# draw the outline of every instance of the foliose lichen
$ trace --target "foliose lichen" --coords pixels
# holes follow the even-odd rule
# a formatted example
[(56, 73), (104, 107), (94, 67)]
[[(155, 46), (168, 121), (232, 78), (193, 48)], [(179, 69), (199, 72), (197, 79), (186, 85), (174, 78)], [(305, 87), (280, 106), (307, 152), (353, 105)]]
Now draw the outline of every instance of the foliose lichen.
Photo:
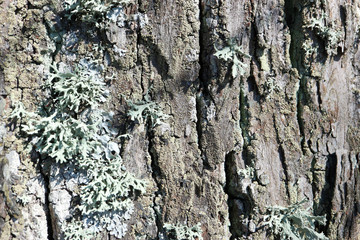
[[(337, 47), (338, 47), (342, 39), (342, 33), (341, 31), (336, 29), (333, 22), (329, 22), (328, 20), (328, 16), (325, 12), (321, 12), (318, 17), (315, 13), (315, 16), (311, 18), (309, 22), (305, 27), (309, 28), (315, 32), (318, 36), (324, 40), (325, 40), (325, 45), (326, 43), (325, 49), (328, 55), (336, 55), (337, 51)], [(307, 54), (314, 51), (314, 50), (308, 47), (307, 48)]]
[(238, 174), (241, 179), (246, 179), (244, 178), (253, 179), (255, 178), (255, 169), (253, 167), (247, 166), (246, 168), (238, 170)]
[(148, 93), (144, 95), (144, 100), (139, 101), (135, 103), (131, 102), (133, 101), (128, 101), (128, 104), (130, 108), (128, 112), (128, 115), (132, 121), (136, 121), (141, 124), (146, 123), (149, 121), (150, 126), (153, 127), (163, 124), (169, 117), (170, 116), (164, 113), (163, 114), (162, 108), (155, 102), (151, 100), (149, 95)]
[(74, 71), (62, 72), (55, 66), (51, 67), (52, 71), (43, 85), (44, 91), (48, 93), (48, 98), (43, 101), (36, 112), (27, 112), (21, 102), (16, 106), (11, 116), (22, 121), (22, 131), (30, 137), (34, 145), (34, 149), (46, 158), (50, 158), (61, 164), (73, 164), (78, 171), (85, 174), (86, 183), (80, 186), (80, 204), (75, 208), (81, 215), (73, 218), (68, 225), (64, 226), (65, 239), (89, 239), (105, 229), (112, 235), (119, 238), (123, 237), (127, 231), (126, 220), (130, 219), (134, 206), (131, 197), (145, 192), (147, 182), (136, 178), (124, 168), (118, 144), (115, 140), (118, 132), (112, 127), (111, 122), (113, 114), (100, 109), (101, 103), (105, 102), (108, 95), (105, 82), (101, 76), (102, 67), (95, 62), (87, 60), (82, 60)]
[(240, 76), (242, 76), (246, 73), (245, 69), (249, 66), (242, 61), (240, 60), (243, 58), (250, 58), (250, 55), (246, 54), (243, 49), (242, 46), (237, 45), (236, 41), (234, 39), (230, 39), (228, 42), (228, 46), (224, 47), (223, 49), (219, 50), (215, 47), (216, 52), (214, 56), (225, 61), (231, 61), (232, 63), (232, 77), (235, 78), (240, 74)]
[(305, 199), (301, 201), (291, 205), (287, 207), (275, 206), (271, 206), (266, 210), (270, 213), (264, 217), (264, 225), (268, 227), (272, 233), (280, 237), (280, 239), (288, 239), (297, 240), (308, 239), (329, 240), (323, 233), (318, 233), (315, 228), (315, 221), (321, 225), (326, 225), (326, 216), (314, 216), (310, 214), (308, 210), (304, 210), (302, 206), (307, 200)]
[(201, 223), (199, 223), (193, 226), (189, 227), (185, 225), (177, 224), (175, 225), (167, 223), (163, 225), (165, 230), (166, 230), (167, 236), (169, 239), (174, 240), (202, 240), (202, 234)]
[(121, 23), (126, 18), (123, 11), (123, 7), (131, 1), (129, 0), (112, 0), (108, 1), (102, 0), (66, 0), (63, 5), (66, 12), (67, 12), (66, 16), (69, 20), (73, 18), (82, 22), (92, 24), (99, 29), (106, 29), (110, 22), (115, 22), (119, 21)]

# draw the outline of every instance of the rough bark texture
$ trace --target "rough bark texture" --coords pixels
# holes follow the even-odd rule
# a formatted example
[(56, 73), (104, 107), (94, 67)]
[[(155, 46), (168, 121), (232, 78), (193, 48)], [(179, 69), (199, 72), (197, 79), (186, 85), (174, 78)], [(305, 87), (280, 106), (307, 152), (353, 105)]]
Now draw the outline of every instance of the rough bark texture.
[[(69, 218), (72, 199), (72, 183), (65, 167), (36, 160), (39, 156), (28, 156), (19, 134), (18, 124), (7, 119), (14, 102), (22, 101), (29, 110), (34, 109), (43, 95), (40, 86), (46, 73), (45, 62), (62, 62), (71, 66), (81, 58), (90, 55), (100, 59), (106, 67), (106, 76), (117, 74), (109, 83), (112, 97), (105, 107), (116, 112), (119, 131), (133, 136), (122, 142), (121, 154), (129, 171), (148, 182), (147, 193), (137, 199), (135, 212), (129, 222), (129, 230), (124, 239), (158, 239), (164, 232), (164, 223), (194, 225), (201, 222), (204, 239), (271, 239), (275, 238), (261, 225), (267, 206), (277, 205), (286, 206), (307, 197), (315, 215), (327, 215), (327, 225), (319, 228), (331, 239), (358, 239), (360, 235), (359, 194), (360, 127), (359, 122), (360, 88), (359, 76), (360, 72), (360, 2), (344, 0), (279, 0), (253, 0), (249, 1), (229, 0), (138, 0), (127, 6), (126, 12), (130, 20), (123, 27), (111, 26), (109, 30), (91, 37), (86, 33), (88, 26), (78, 22), (65, 21), (61, 1), (52, 0), (0, 0), (0, 187), (0, 239), (61, 239), (61, 226)], [(132, 123), (126, 117), (126, 100), (140, 100), (148, 90), (154, 102), (158, 103), (170, 117), (165, 123), (154, 128)], [(231, 74), (231, 63), (214, 57), (215, 50), (225, 47), (228, 39), (235, 39), (251, 57), (242, 59), (248, 66), (244, 75), (233, 78)], [(247, 167), (255, 168), (255, 177), (243, 180), (238, 172)], [(322, 13), (327, 13), (324, 29), (311, 25)], [(28, 204), (21, 204), (18, 198), (25, 195), (29, 197)], [(119, 56), (114, 47), (127, 50), (124, 56)], [(95, 44), (104, 44), (105, 51), (96, 51)], [(104, 233), (103, 239), (113, 238)]]

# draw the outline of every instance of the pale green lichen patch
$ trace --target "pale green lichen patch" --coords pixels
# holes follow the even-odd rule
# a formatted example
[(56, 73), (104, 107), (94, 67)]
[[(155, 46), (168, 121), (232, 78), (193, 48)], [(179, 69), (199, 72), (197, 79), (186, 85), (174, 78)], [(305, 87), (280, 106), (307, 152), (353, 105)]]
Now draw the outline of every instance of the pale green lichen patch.
[(214, 56), (227, 62), (227, 61), (231, 61), (232, 63), (232, 69), (231, 73), (233, 78), (236, 78), (238, 75), (243, 76), (246, 72), (248, 65), (241, 60), (244, 58), (250, 58), (250, 56), (244, 52), (242, 46), (237, 45), (235, 41), (236, 40), (231, 40), (228, 42), (228, 46), (227, 46), (220, 50), (216, 49), (216, 54), (215, 52)]
[(268, 51), (267, 49), (261, 49), (259, 52), (259, 60), (261, 65), (261, 69), (266, 72), (270, 72), (271, 68), (269, 64), (269, 60)]
[(21, 119), (23, 132), (27, 134), (35, 146), (34, 150), (46, 157), (50, 157), (58, 163), (66, 163), (76, 166), (78, 172), (84, 174), (86, 184), (80, 186), (80, 204), (76, 208), (82, 214), (78, 218), (74, 218), (68, 227), (64, 225), (65, 239), (87, 239), (106, 229), (111, 234), (118, 238), (123, 237), (128, 229), (125, 220), (129, 220), (134, 209), (132, 197), (145, 192), (146, 185), (145, 181), (136, 178), (125, 170), (118, 145), (115, 141), (118, 132), (111, 125), (113, 114), (105, 112), (99, 109), (101, 103), (105, 102), (108, 94), (101, 76), (102, 67), (93, 61), (82, 60), (74, 71), (64, 72), (54, 66), (43, 86), (49, 97), (41, 103), (36, 112), (27, 112), (21, 102), (17, 105), (11, 115), (12, 118)]
[(66, 16), (70, 19), (74, 17), (74, 18), (86, 23), (94, 24), (96, 28), (104, 29), (104, 28), (108, 27), (109, 22), (117, 22), (119, 17), (125, 20), (125, 18), (122, 7), (130, 2), (130, 0), (119, 0), (121, 1), (115, 0), (108, 1), (100, 0), (66, 0), (64, 3), (64, 9), (68, 12)]
[(246, 168), (242, 169), (241, 168), (238, 172), (238, 176), (239, 174), (240, 179), (246, 179), (244, 178), (250, 179), (254, 179), (255, 177), (255, 169), (253, 167), (247, 166)]
[(168, 237), (172, 240), (202, 240), (202, 233), (201, 224), (199, 223), (193, 226), (189, 227), (185, 225), (181, 225), (177, 224), (175, 225), (167, 223), (165, 225), (164, 223), (164, 228), (166, 231)]
[(288, 239), (297, 240), (308, 239), (329, 240), (323, 233), (318, 233), (315, 228), (315, 224), (316, 222), (322, 225), (326, 224), (326, 216), (315, 216), (311, 215), (308, 211), (303, 209), (302, 206), (307, 200), (303, 200), (287, 207), (275, 206), (268, 207), (267, 212), (268, 210), (269, 214), (265, 216), (264, 221), (265, 219), (264, 225), (269, 227), (270, 231), (274, 234), (280, 237), (280, 239)]
[(132, 121), (136, 121), (141, 124), (144, 123), (150, 122), (151, 127), (154, 127), (158, 125), (164, 124), (165, 122), (169, 117), (169, 115), (165, 114), (160, 106), (155, 102), (153, 102), (148, 94), (144, 95), (144, 100), (133, 103), (132, 101), (128, 101), (128, 106), (129, 104), (130, 108), (128, 112), (128, 115)]
[[(335, 27), (333, 22), (329, 22), (327, 14), (323, 12), (322, 11), (319, 17), (312, 17), (309, 21), (305, 27), (309, 28), (314, 31), (318, 36), (324, 40), (325, 40), (326, 44), (325, 48), (328, 55), (336, 55), (337, 53), (337, 48), (342, 40), (343, 35), (342, 32)], [(307, 42), (305, 46), (306, 48), (306, 54), (308, 55), (315, 51)]]

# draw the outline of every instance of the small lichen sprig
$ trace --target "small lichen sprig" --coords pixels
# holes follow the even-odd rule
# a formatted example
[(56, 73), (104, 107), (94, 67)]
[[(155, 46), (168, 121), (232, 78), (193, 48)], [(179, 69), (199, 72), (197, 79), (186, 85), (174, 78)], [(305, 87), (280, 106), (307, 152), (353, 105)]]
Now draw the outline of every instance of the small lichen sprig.
[(329, 240), (323, 233), (318, 233), (315, 229), (315, 222), (318, 222), (321, 226), (326, 224), (326, 216), (315, 216), (311, 215), (308, 211), (303, 209), (301, 205), (308, 201), (305, 199), (301, 201), (287, 207), (275, 206), (268, 207), (267, 211), (270, 213), (264, 217), (264, 225), (269, 227), (270, 230), (276, 235), (277, 235), (282, 239), (300, 240), (307, 239)]
[(309, 22), (309, 23), (304, 26), (308, 28), (309, 28), (315, 32), (318, 36), (324, 40), (325, 40), (325, 45), (326, 43), (325, 49), (328, 55), (333, 55), (337, 54), (337, 48), (339, 45), (342, 39), (342, 34), (340, 30), (334, 29), (333, 23), (326, 24), (328, 17), (326, 13), (325, 12), (321, 12), (321, 14), (317, 17), (312, 17)]
[(19, 196), (16, 198), (16, 202), (20, 203), (22, 206), (26, 206), (31, 200), (31, 196), (26, 194), (27, 193), (23, 193), (23, 194)]
[(185, 225), (177, 224), (175, 225), (167, 223), (163, 225), (169, 239), (174, 240), (202, 240), (202, 234), (201, 223), (199, 223), (193, 226), (189, 227)]
[(237, 45), (236, 41), (232, 39), (228, 42), (228, 46), (224, 47), (223, 49), (219, 50), (215, 47), (216, 52), (214, 56), (225, 61), (231, 61), (232, 63), (232, 77), (235, 78), (239, 75), (242, 76), (246, 73), (245, 69), (249, 66), (240, 59), (246, 58), (250, 58), (250, 55), (246, 54), (243, 49), (242, 46)]
[(313, 58), (318, 55), (318, 47), (314, 44), (313, 40), (309, 39), (305, 39), (302, 45), (302, 48), (304, 52), (304, 64), (306, 67), (310, 67), (312, 62), (313, 62)]
[(144, 100), (133, 103), (132, 101), (128, 101), (128, 104), (130, 108), (127, 114), (129, 114), (128, 115), (132, 121), (136, 121), (141, 124), (144, 123), (150, 122), (150, 126), (153, 128), (164, 123), (169, 117), (170, 116), (164, 113), (163, 113), (162, 109), (157, 103), (152, 101), (148, 93), (146, 93), (144, 97)]
[(75, 19), (85, 23), (94, 24), (95, 27), (99, 29), (104, 29), (108, 26), (109, 22), (116, 22), (118, 17), (124, 18), (122, 10), (124, 6), (130, 2), (130, 0), (112, 0), (108, 1), (102, 0), (66, 0), (64, 3), (64, 8), (67, 13), (65, 16), (69, 19), (75, 18)]
[(277, 93), (281, 92), (281, 90), (280, 86), (276, 83), (276, 79), (274, 77), (268, 76), (270, 77), (267, 77), (263, 85), (263, 93), (266, 99), (271, 99), (272, 97), (275, 92)]
[(247, 166), (246, 168), (238, 170), (238, 174), (240, 179), (246, 179), (244, 178), (250, 179), (254, 179), (256, 175), (255, 174), (256, 171), (255, 170), (253, 167)]

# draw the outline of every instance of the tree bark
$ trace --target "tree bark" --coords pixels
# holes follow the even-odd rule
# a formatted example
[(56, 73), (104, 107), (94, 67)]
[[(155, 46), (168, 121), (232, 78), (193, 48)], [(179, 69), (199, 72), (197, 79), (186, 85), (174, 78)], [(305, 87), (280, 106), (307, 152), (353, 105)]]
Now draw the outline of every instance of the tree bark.
[[(262, 223), (268, 206), (288, 206), (305, 198), (310, 201), (304, 206), (315, 215), (326, 215), (326, 226), (316, 226), (330, 239), (358, 239), (360, 235), (359, 202), (359, 170), (360, 134), (359, 121), (360, 89), (360, 50), (360, 2), (344, 0), (268, 0), (239, 1), (235, 0), (133, 0), (124, 10), (127, 19), (122, 27), (112, 23), (106, 31), (98, 30), (95, 35), (88, 35), (89, 25), (67, 20), (60, 0), (0, 0), (0, 162), (0, 239), (63, 239), (62, 227), (71, 216), (71, 210), (75, 202), (68, 168), (40, 159), (37, 154), (29, 155), (20, 134), (19, 124), (9, 119), (12, 106), (21, 100), (28, 110), (34, 110), (45, 94), (40, 87), (49, 72), (48, 63), (62, 63), (71, 67), (83, 57), (97, 58), (105, 67), (105, 76), (116, 76), (107, 82), (111, 95), (104, 108), (115, 112), (117, 128), (121, 134), (129, 133), (132, 137), (121, 141), (121, 155), (128, 171), (147, 182), (147, 192), (136, 199), (134, 212), (128, 223), (128, 230), (124, 239), (159, 239), (165, 235), (164, 223), (193, 226), (200, 222), (203, 239), (277, 239)], [(153, 128), (131, 122), (126, 115), (128, 108), (127, 101), (141, 101), (146, 93), (170, 116), (166, 122)], [(214, 54), (228, 45), (231, 39), (251, 57), (241, 59), (247, 66), (243, 75), (232, 76), (232, 62), (217, 58)], [(242, 179), (240, 172), (250, 168), (255, 170), (254, 177)], [(29, 202), (25, 204), (19, 200), (19, 196), (28, 196)], [(115, 239), (105, 232), (100, 239)]]

